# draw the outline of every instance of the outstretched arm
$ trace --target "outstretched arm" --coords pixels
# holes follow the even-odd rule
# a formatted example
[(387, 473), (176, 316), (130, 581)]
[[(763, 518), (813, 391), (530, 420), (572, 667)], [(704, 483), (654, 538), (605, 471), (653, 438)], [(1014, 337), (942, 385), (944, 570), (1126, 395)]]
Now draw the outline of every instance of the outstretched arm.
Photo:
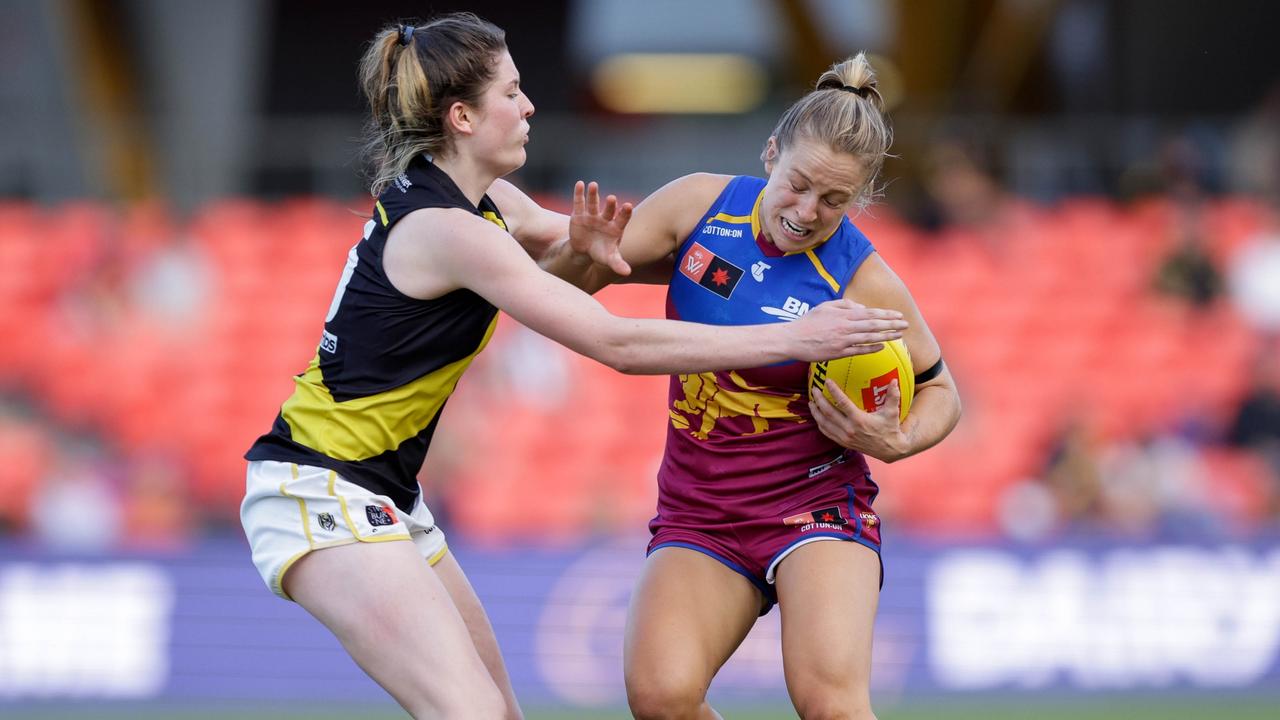
[(601, 202), (598, 185), (594, 182), (587, 184), (580, 181), (575, 184), (572, 215), (568, 216), (543, 208), (509, 182), (499, 179), (490, 187), (488, 194), (502, 212), (509, 231), (526, 251), (544, 270), (575, 284), (580, 284), (594, 262), (621, 277), (629, 276), (630, 268), (619, 252), (619, 243), (632, 211), (631, 203), (620, 203), (615, 195), (609, 195)]
[(384, 256), (384, 266), (393, 285), (410, 297), (431, 298), (459, 288), (471, 289), (530, 328), (570, 348), (626, 373), (647, 374), (686, 373), (728, 368), (761, 366), (791, 359), (808, 361), (863, 353), (878, 349), (874, 344), (901, 336), (906, 325), (899, 312), (867, 308), (846, 299), (825, 303), (797, 322), (753, 326), (723, 327), (664, 320), (615, 317), (590, 296), (538, 268), (525, 252), (496, 226), (459, 209), (425, 209), (411, 213), (393, 228)]
[(672, 256), (682, 240), (690, 234), (701, 217), (730, 180), (730, 176), (696, 173), (673, 180), (652, 194), (637, 206), (625, 226), (619, 246), (621, 260), (630, 270), (630, 275), (618, 271), (616, 263), (586, 262), (581, 251), (577, 249), (586, 243), (587, 229), (598, 227), (600, 222), (590, 220), (595, 214), (589, 187), (585, 202), (579, 203), (579, 195), (575, 192), (575, 220), (581, 214), (585, 219), (573, 227), (585, 237), (567, 240), (553, 261), (561, 268), (572, 267), (577, 269), (565, 275), (575, 285), (593, 293), (606, 285), (623, 281), (662, 284), (669, 282), (673, 265)]

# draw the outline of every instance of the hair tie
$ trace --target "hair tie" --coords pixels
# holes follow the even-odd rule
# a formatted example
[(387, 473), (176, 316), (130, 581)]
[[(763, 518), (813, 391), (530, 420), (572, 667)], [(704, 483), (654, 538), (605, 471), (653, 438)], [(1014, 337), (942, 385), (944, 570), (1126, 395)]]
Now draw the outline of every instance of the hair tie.
[(408, 46), (412, 41), (415, 27), (410, 25), (402, 25), (399, 27), (398, 42), (400, 46)]
[(856, 87), (848, 85), (843, 85), (838, 89), (853, 93), (865, 99), (869, 90), (869, 87)]

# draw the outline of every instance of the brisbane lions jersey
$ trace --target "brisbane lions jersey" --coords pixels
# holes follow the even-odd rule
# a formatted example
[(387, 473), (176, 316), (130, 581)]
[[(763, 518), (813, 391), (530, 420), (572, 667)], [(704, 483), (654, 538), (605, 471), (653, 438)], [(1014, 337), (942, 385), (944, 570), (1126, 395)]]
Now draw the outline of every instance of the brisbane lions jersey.
[[(675, 521), (713, 518), (726, 521), (786, 513), (810, 488), (850, 485), (875, 497), (863, 455), (835, 444), (819, 431), (808, 409), (807, 363), (790, 361), (767, 367), (671, 376), (669, 399), (669, 424), (665, 455), (659, 473), (659, 518)], [(763, 237), (760, 211), (766, 180), (742, 175), (731, 180), (688, 238), (678, 247), (667, 299), (668, 318), (718, 325), (740, 325), (794, 321), (820, 303), (842, 297), (854, 273), (874, 249), (865, 236), (845, 217), (833, 234), (812, 250), (783, 253)]]

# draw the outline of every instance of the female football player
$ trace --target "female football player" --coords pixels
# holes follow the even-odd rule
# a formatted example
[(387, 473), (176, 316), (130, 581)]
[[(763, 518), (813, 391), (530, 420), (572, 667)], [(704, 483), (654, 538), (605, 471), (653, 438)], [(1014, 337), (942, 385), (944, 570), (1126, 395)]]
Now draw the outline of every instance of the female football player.
[(906, 328), (900, 312), (868, 309), (847, 300), (826, 304), (795, 325), (729, 328), (612, 316), (586, 294), (539, 268), (530, 255), (593, 258), (625, 273), (616, 249), (631, 208), (577, 186), (573, 219), (543, 210), (500, 178), (523, 165), (532, 109), (500, 29), (470, 14), (456, 14), (418, 26), (392, 26), (377, 34), (361, 63), (361, 78), (370, 111), (375, 202), (362, 239), (352, 248), (327, 314), (318, 350), (268, 432), (245, 455), (249, 461), (242, 519), (259, 572), (272, 591), (303, 606), (334, 633), (354, 659), (415, 718), (514, 718), (520, 715), (490, 624), (420, 495), (416, 478), (442, 410), (463, 372), (492, 335), (498, 309), (553, 340), (625, 372), (655, 374), (835, 357), (873, 349)]
[[(824, 72), (813, 91), (785, 111), (762, 154), (767, 179), (694, 173), (669, 183), (639, 205), (624, 233), (620, 252), (636, 268), (673, 255), (677, 264), (669, 276), (668, 317), (731, 326), (772, 320), (780, 325), (802, 320), (822, 302), (840, 298), (903, 312), (909, 324), (904, 337), (918, 373), (914, 404), (901, 424), (896, 380), (879, 410), (863, 411), (829, 380), (834, 403), (807, 389), (807, 363), (789, 361), (753, 369), (673, 375), (670, 386), (670, 421), (648, 558), (631, 602), (624, 649), (628, 700), (636, 718), (718, 718), (705, 699), (711, 680), (761, 615), (775, 603), (780, 607), (785, 678), (793, 704), (803, 718), (873, 718), (869, 695), (872, 631), (882, 573), (879, 552), (881, 526), (871, 505), (878, 491), (863, 456), (893, 463), (940, 442), (959, 421), (960, 400), (936, 342), (906, 287), (846, 216), (869, 203), (892, 137), (872, 68), (861, 53)], [(615, 278), (607, 267), (595, 262), (573, 279), (592, 291)], [(553, 262), (568, 265), (570, 248)]]

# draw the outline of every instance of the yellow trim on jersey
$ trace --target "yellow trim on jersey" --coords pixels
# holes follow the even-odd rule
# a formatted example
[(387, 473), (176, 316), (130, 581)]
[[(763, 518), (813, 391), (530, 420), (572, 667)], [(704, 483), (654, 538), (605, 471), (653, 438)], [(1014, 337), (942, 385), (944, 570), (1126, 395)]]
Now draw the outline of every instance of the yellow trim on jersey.
[(751, 215), (731, 215), (721, 212), (707, 219), (708, 224), (713, 221), (720, 221), (733, 224), (744, 224), (751, 221)]
[(387, 214), (383, 206), (380, 201), (375, 201), (375, 207), (379, 214), (381, 220), (384, 227), (388, 226), (389, 222)]
[(804, 250), (805, 254), (810, 260), (821, 277), (829, 284), (833, 291), (838, 293), (840, 290), (840, 284), (830, 275), (812, 249)]
[(757, 197), (750, 214), (746, 215), (731, 215), (727, 213), (721, 212), (707, 219), (706, 225), (713, 221), (719, 221), (734, 224), (745, 224), (749, 222), (752, 227), (752, 239), (758, 237), (760, 231), (759, 210), (763, 196), (764, 190), (762, 189)]
[(448, 551), (447, 543), (444, 547), (427, 559), (429, 566), (434, 566), (443, 559), (443, 558)]
[(497, 319), (495, 315), (478, 346), (471, 354), (406, 384), (380, 393), (339, 402), (335, 400), (326, 386), (320, 368), (318, 351), (303, 375), (295, 377), (295, 391), (282, 407), (282, 416), (289, 427), (294, 441), (334, 459), (347, 462), (368, 459), (395, 449), (424, 430), (435, 417), (455, 388), (458, 380), (477, 354), (486, 346), (496, 327)]
[(481, 215), (485, 219), (501, 227), (504, 231), (508, 229), (504, 220), (497, 215), (497, 213), (490, 211), (482, 211)]
[(765, 188), (762, 188), (754, 204), (750, 215), (752, 228), (752, 239), (759, 238), (761, 230), (760, 210), (765, 190)]

